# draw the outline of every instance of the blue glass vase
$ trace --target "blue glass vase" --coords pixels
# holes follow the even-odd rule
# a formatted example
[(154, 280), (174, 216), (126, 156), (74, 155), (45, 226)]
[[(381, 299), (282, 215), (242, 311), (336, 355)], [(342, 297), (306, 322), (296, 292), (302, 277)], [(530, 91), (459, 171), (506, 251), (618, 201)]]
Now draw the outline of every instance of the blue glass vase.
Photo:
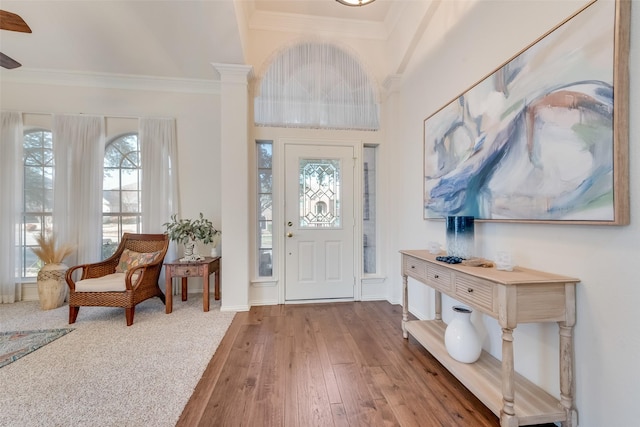
[(446, 219), (446, 233), (447, 255), (459, 257), (464, 259), (468, 259), (474, 257), (474, 216), (448, 216)]

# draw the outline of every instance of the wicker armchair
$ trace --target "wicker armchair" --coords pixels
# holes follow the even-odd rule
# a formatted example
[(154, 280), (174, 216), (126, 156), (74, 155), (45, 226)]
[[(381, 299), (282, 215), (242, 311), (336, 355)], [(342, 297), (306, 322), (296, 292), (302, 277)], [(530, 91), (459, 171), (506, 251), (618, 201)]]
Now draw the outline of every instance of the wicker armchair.
[[(165, 303), (165, 295), (158, 285), (158, 281), (169, 242), (167, 234), (140, 234), (124, 233), (121, 241), (115, 253), (109, 258), (101, 262), (74, 266), (67, 271), (66, 281), (70, 289), (69, 296), (69, 324), (75, 323), (80, 306), (97, 306), (120, 307), (125, 309), (127, 326), (133, 325), (136, 304), (157, 295)], [(126, 265), (123, 254), (128, 257), (138, 256), (139, 260), (146, 256), (146, 261), (139, 261), (130, 265)], [(81, 268), (81, 276), (79, 280), (73, 281), (74, 272)]]

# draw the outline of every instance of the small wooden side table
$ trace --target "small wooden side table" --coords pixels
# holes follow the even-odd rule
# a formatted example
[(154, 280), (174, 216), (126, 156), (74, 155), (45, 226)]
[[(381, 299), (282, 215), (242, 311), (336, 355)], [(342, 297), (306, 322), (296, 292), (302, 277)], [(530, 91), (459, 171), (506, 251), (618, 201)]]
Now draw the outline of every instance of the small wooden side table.
[(166, 306), (166, 314), (172, 313), (172, 277), (182, 277), (182, 301), (187, 301), (187, 281), (188, 277), (203, 277), (203, 309), (205, 312), (209, 311), (209, 276), (215, 273), (215, 281), (214, 296), (215, 300), (220, 300), (220, 263), (221, 257), (205, 257), (205, 259), (200, 261), (185, 261), (175, 260), (171, 262), (165, 263), (165, 278), (166, 288), (165, 292)]

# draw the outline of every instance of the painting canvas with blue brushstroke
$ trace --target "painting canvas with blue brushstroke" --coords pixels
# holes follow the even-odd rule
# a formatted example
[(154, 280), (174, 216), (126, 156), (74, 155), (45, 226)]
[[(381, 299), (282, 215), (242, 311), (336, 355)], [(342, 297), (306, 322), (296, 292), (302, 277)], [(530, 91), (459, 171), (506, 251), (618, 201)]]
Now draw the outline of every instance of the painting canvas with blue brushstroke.
[(440, 218), (451, 215), (462, 215), (491, 220), (610, 221), (614, 219), (613, 128), (613, 73), (615, 1), (596, 1), (424, 121), (424, 208), (425, 218)]

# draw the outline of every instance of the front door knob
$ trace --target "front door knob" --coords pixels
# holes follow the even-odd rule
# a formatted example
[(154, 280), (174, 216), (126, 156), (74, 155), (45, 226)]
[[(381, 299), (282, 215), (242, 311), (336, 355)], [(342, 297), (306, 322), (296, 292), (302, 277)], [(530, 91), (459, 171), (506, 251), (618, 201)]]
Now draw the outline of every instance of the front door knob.
[(288, 232), (287, 234), (287, 238), (288, 236), (289, 238), (293, 236), (293, 233), (292, 232)]

